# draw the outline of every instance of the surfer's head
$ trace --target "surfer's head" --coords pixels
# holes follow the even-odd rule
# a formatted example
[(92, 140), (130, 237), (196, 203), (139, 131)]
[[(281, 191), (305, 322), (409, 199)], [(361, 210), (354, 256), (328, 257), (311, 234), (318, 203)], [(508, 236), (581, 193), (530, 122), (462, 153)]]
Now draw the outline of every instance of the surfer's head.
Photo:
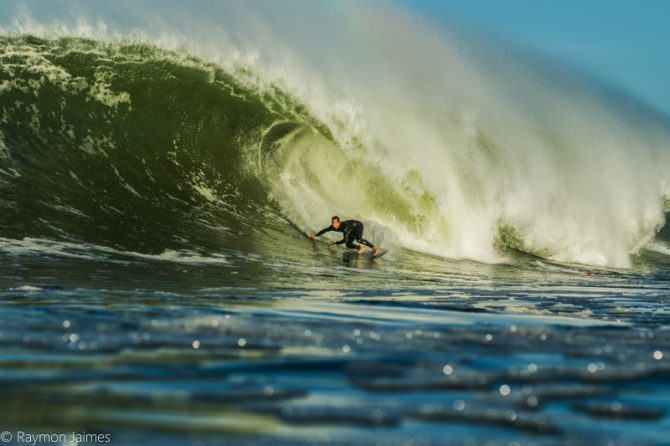
[(331, 220), (332, 222), (332, 227), (337, 230), (339, 228), (340, 224), (340, 218), (337, 216), (333, 216)]

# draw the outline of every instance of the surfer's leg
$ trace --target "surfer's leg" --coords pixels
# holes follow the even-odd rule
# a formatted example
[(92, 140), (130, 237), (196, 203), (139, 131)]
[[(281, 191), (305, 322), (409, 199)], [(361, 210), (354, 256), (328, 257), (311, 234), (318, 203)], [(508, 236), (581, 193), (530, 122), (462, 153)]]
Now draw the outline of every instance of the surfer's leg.
[(356, 240), (356, 241), (372, 249), (374, 249), (374, 245), (370, 242), (365, 239), (361, 238), (360, 238)]
[(358, 250), (361, 246), (354, 244), (355, 236), (352, 232), (347, 232), (346, 234), (345, 232), (346, 243), (346, 247), (352, 249)]
[(356, 226), (352, 231), (357, 242), (362, 244), (372, 249), (374, 249), (374, 245), (370, 242), (364, 239), (363, 238), (364, 225), (361, 223), (362, 224)]

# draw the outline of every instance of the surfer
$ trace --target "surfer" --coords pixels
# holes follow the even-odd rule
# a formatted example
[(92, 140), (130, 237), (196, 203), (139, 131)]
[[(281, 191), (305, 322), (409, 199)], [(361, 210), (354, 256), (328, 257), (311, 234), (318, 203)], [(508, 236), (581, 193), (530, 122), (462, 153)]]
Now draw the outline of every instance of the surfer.
[(309, 238), (313, 240), (327, 232), (331, 231), (342, 232), (343, 234), (343, 239), (339, 241), (329, 243), (329, 249), (339, 244), (346, 243), (346, 248), (354, 249), (361, 253), (366, 249), (362, 245), (357, 245), (353, 242), (355, 241), (371, 248), (375, 257), (380, 252), (380, 248), (367, 241), (363, 237), (364, 226), (362, 222), (355, 220), (351, 220), (341, 221), (338, 216), (333, 216), (331, 220), (331, 225), (323, 229), (314, 235), (310, 235)]

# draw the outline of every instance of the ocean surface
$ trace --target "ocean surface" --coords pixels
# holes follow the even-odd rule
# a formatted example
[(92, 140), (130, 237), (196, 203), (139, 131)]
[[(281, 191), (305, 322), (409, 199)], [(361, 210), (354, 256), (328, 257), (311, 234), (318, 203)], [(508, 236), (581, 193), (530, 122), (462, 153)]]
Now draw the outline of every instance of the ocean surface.
[[(670, 208), (670, 132), (667, 119), (582, 78), (557, 76), (550, 63), (541, 70), (518, 54), (512, 68), (479, 48), (467, 61), (468, 46), (419, 39), (406, 22), (390, 13), (366, 30), (366, 38), (343, 40), (351, 78), (319, 76), (316, 61), (333, 55), (298, 48), (285, 59), (293, 71), (270, 70), (262, 52), (249, 59), (224, 47), (215, 54), (196, 45), (54, 24), (0, 27), (0, 430), (11, 433), (8, 444), (26, 444), (18, 434), (103, 434), (106, 445), (147, 445), (665, 445), (670, 439), (670, 230), (665, 226)], [(306, 236), (330, 224), (333, 214), (364, 221), (366, 238), (390, 250), (376, 261), (326, 244), (335, 234), (312, 243)], [(375, 39), (391, 24), (412, 48), (395, 47), (392, 58)], [(42, 436), (40, 444), (101, 444)], [(435, 59), (419, 68), (415, 62), (428, 52)], [(504, 71), (489, 72), (483, 59)], [(304, 57), (303, 71), (293, 64)]]

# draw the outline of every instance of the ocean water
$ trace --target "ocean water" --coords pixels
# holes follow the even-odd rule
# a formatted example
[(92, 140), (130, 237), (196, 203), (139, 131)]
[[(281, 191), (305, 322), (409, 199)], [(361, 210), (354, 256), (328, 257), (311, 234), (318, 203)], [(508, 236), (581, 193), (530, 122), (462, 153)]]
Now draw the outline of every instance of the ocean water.
[[(670, 428), (670, 234), (666, 225), (670, 200), (670, 127), (667, 120), (632, 99), (532, 54), (456, 30), (434, 29), (418, 17), (376, 3), (211, 5), (209, 13), (191, 13), (174, 3), (161, 11), (153, 4), (55, 3), (31, 2), (7, 9), (0, 28), (0, 428), (8, 444), (26, 444), (26, 434), (102, 434), (104, 441), (43, 437), (40, 444), (250, 444), (667, 445)], [(366, 238), (390, 250), (377, 261), (325, 244), (305, 237), (328, 225), (332, 214), (364, 221)], [(160, 24), (134, 22), (148, 12), (161, 18)], [(332, 16), (346, 21), (348, 28), (332, 25)]]

